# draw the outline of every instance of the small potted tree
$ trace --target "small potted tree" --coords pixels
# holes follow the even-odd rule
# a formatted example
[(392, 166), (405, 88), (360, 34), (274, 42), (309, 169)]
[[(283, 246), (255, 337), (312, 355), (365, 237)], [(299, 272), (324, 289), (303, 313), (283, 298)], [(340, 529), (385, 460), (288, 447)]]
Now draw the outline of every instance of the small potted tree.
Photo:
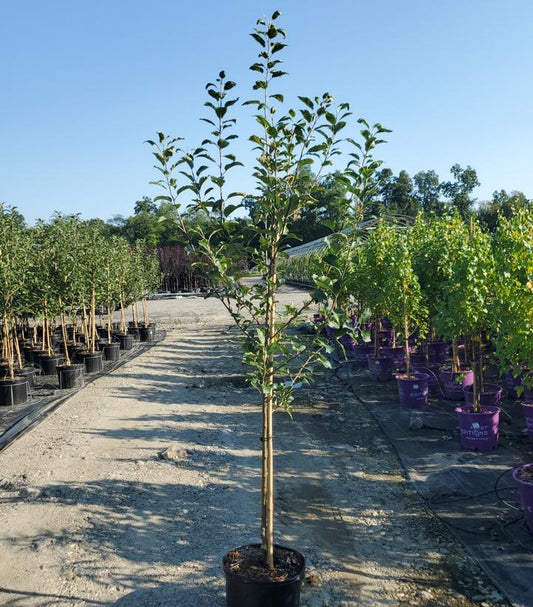
[[(490, 237), (482, 231), (478, 223), (471, 219), (469, 226), (457, 222), (454, 236), (451, 240), (452, 246), (448, 249), (450, 274), (445, 286), (445, 297), (441, 303), (437, 319), (443, 333), (450, 335), (464, 335), (471, 347), (473, 371), (473, 381), (471, 386), (464, 387), (465, 394), (471, 395), (471, 404), (456, 408), (461, 432), (461, 443), (464, 448), (483, 451), (496, 448), (498, 444), (498, 427), (500, 408), (495, 405), (497, 401), (489, 402), (485, 400), (495, 392), (501, 397), (501, 389), (493, 390), (484, 384), (483, 371), (483, 343), (482, 336), (488, 325), (490, 318), (490, 307), (493, 297), (493, 261)], [(448, 233), (452, 233), (451, 225)]]
[(421, 372), (412, 372), (410, 358), (410, 337), (416, 329), (421, 337), (425, 336), (426, 328), (427, 310), (424, 305), (420, 285), (412, 264), (409, 237), (407, 233), (395, 230), (389, 240), (391, 245), (389, 259), (394, 272), (388, 284), (388, 292), (391, 299), (389, 310), (389, 316), (394, 326), (401, 327), (405, 358), (405, 372), (396, 376), (400, 400), (401, 404), (407, 407), (419, 408), (427, 404), (429, 389), (429, 375)]
[(5, 377), (0, 378), (0, 405), (11, 405), (21, 404), (27, 401), (29, 396), (29, 383), (27, 377), (15, 377), (15, 360), (18, 343), (15, 328), (15, 313), (17, 305), (17, 296), (26, 291), (24, 286), (28, 273), (27, 255), (31, 248), (28, 231), (25, 226), (22, 216), (13, 208), (0, 205), (0, 304), (2, 355), (6, 362), (6, 370)]
[[(242, 333), (245, 363), (250, 370), (249, 381), (261, 394), (262, 428), (261, 543), (232, 549), (224, 556), (227, 607), (256, 607), (267, 604), (294, 607), (299, 604), (300, 585), (304, 575), (304, 558), (299, 552), (274, 544), (274, 409), (290, 411), (294, 384), (311, 380), (313, 363), (330, 364), (322, 349), (329, 346), (318, 332), (310, 345), (307, 338), (290, 331), (291, 326), (306, 314), (317, 301), (327, 304), (331, 297), (319, 285), (332, 286), (326, 275), (317, 278), (314, 296), (299, 307), (289, 306), (280, 314), (277, 296), (280, 280), (278, 264), (288, 243), (288, 224), (306, 207), (313, 204), (311, 193), (316, 178), (301, 178), (311, 164), (316, 168), (315, 177), (337, 152), (338, 139), (349, 115), (346, 104), (336, 106), (330, 94), (315, 98), (300, 97), (301, 108), (278, 114), (284, 96), (272, 91), (272, 83), (283, 74), (278, 56), (285, 46), (285, 32), (276, 24), (280, 13), (276, 12), (270, 21), (259, 20), (252, 36), (260, 46), (259, 60), (250, 68), (259, 75), (253, 88), (262, 94), (249, 102), (255, 109), (255, 119), (261, 130), (250, 137), (259, 155), (253, 173), (257, 183), (257, 212), (255, 224), (249, 236), (237, 230), (229, 215), (240, 206), (234, 203), (239, 194), (225, 194), (227, 172), (240, 164), (228, 149), (235, 135), (232, 131), (236, 121), (228, 113), (237, 100), (228, 97), (235, 84), (221, 71), (216, 82), (206, 85), (210, 99), (206, 104), (214, 114), (205, 120), (213, 130), (201, 147), (183, 155), (178, 148), (179, 139), (171, 139), (160, 133), (155, 141), (150, 141), (161, 177), (157, 183), (167, 189), (161, 199), (177, 205), (179, 192), (188, 189), (194, 197), (192, 212), (204, 214), (208, 221), (195, 227), (195, 238), (188, 241), (201, 258), (200, 264), (213, 287), (212, 293), (220, 298)], [(264, 279), (244, 283), (241, 262), (245, 253)], [(377, 129), (362, 129), (366, 147), (371, 150), (378, 141)], [(178, 221), (188, 239), (191, 235), (181, 215)], [(180, 170), (188, 180), (181, 187), (176, 176)], [(215, 175), (208, 176), (205, 169), (210, 165), (215, 167)], [(364, 160), (368, 176), (373, 174), (370, 164)]]
[(80, 283), (82, 298), (83, 322), (83, 330), (85, 337), (85, 350), (78, 353), (78, 358), (84, 362), (86, 372), (91, 374), (103, 370), (103, 353), (97, 349), (98, 341), (96, 318), (97, 308), (105, 302), (105, 253), (106, 249), (101, 226), (97, 221), (87, 221), (82, 224), (78, 246), (78, 254), (82, 271), (80, 277)]
[(384, 354), (380, 352), (380, 330), (381, 320), (389, 315), (392, 302), (390, 294), (390, 286), (395, 280), (395, 267), (390, 262), (389, 255), (396, 241), (395, 229), (384, 221), (380, 221), (374, 230), (370, 231), (363, 248), (358, 280), (360, 281), (361, 289), (372, 313), (374, 321), (373, 326), (374, 349), (372, 354), (367, 355), (368, 366), (372, 379), (379, 381), (387, 381), (392, 380), (395, 363), (392, 353)]
[(494, 344), (502, 375), (508, 375), (519, 380), (517, 390), (524, 399), (522, 406), (530, 438), (533, 442), (533, 380), (533, 304), (533, 256), (531, 252), (531, 244), (533, 240), (533, 218), (527, 209), (517, 209), (511, 218), (500, 217), (495, 235), (493, 248), (497, 271), (496, 275), (495, 295), (493, 305), (493, 323), (496, 328)]

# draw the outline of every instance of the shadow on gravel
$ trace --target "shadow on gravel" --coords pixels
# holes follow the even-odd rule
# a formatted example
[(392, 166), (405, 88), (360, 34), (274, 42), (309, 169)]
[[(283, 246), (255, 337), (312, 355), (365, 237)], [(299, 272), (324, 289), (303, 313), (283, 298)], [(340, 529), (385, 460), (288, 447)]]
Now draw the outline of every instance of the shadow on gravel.
[(179, 584), (165, 584), (151, 588), (143, 589), (134, 591), (124, 596), (111, 605), (118, 607), (223, 607), (225, 604), (224, 594), (214, 588), (210, 589), (194, 588), (189, 588)]

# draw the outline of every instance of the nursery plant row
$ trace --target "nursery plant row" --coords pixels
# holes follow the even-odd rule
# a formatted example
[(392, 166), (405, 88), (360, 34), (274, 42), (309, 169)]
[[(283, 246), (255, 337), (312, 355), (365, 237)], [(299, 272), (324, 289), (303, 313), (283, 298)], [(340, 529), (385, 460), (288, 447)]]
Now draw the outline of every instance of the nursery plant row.
[[(0, 207), (0, 301), (1, 311), (0, 407), (26, 403), (36, 373), (48, 376), (57, 376), (60, 389), (75, 388), (82, 386), (84, 373), (93, 373), (103, 369), (103, 360), (118, 360), (121, 350), (131, 350), (134, 339), (149, 341), (153, 339), (154, 329), (149, 320), (145, 300), (159, 286), (159, 265), (156, 257), (140, 242), (134, 248), (120, 237), (106, 236), (99, 222), (81, 220), (76, 216), (56, 215), (49, 223), (39, 222), (35, 228), (26, 228), (15, 209)], [(142, 301), (143, 321), (139, 321), (137, 301)], [(131, 305), (132, 321), (126, 324), (126, 308)], [(113, 323), (113, 311), (120, 309), (120, 321)]]
[[(334, 241), (319, 254), (285, 260), (283, 270), (285, 278), (312, 282), (316, 299), (323, 302), (323, 308), (315, 317), (316, 325), (353, 365), (368, 367), (371, 378), (378, 382), (396, 379), (401, 406), (420, 409), (427, 405), (430, 385), (440, 383), (447, 398), (459, 402), (456, 411), (463, 448), (486, 452), (498, 447), (499, 404), (505, 387), (509, 396), (522, 399), (522, 408), (530, 438), (533, 442), (533, 217), (524, 210), (517, 210), (510, 219), (500, 217), (498, 229), (493, 235), (485, 232), (475, 219), (465, 222), (455, 215), (446, 217), (419, 216), (408, 229), (386, 221), (379, 221), (375, 228), (350, 237), (351, 246), (347, 247), (344, 235), (340, 244)], [(526, 464), (513, 472), (521, 489), (522, 503), (529, 527), (533, 532), (533, 464)], [(328, 293), (343, 293), (334, 312), (328, 307)], [(497, 373), (487, 382), (486, 371), (488, 366)]]

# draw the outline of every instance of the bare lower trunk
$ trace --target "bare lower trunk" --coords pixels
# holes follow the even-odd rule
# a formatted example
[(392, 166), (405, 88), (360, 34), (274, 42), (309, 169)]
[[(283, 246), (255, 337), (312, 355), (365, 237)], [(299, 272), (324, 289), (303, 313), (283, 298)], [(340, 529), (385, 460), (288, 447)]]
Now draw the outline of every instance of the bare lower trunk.
[(144, 299), (143, 297), (142, 302), (143, 315), (145, 327), (148, 327), (149, 325), (149, 318), (147, 306), (145, 297)]
[(21, 355), (20, 348), (16, 332), (14, 329), (13, 336), (13, 340), (15, 355), (16, 355), (17, 365), (17, 366), (20, 371), (23, 367), (22, 357)]
[(108, 311), (107, 318), (107, 327), (108, 343), (111, 343), (112, 339), (111, 333), (112, 329), (113, 318), (112, 303), (108, 301), (107, 306), (107, 313)]
[(461, 367), (459, 358), (457, 341), (454, 337), (452, 340), (452, 371), (455, 372), (459, 372)]
[(380, 341), (380, 321), (378, 317), (375, 318), (374, 327), (374, 356), (377, 358), (379, 355)]
[(265, 555), (266, 564), (270, 569), (274, 569), (274, 459), (273, 436), (274, 380), (274, 359), (269, 347), (276, 341), (276, 328), (275, 324), (276, 316), (276, 302), (275, 298), (277, 286), (276, 260), (276, 251), (270, 254), (271, 261), (267, 281), (266, 336), (264, 388), (265, 392), (262, 401), (263, 430), (262, 445), (262, 523), (261, 527), (262, 545)]
[(125, 334), (126, 332), (126, 325), (125, 308), (124, 301), (122, 297), (121, 296), (120, 303), (121, 308), (120, 313), (121, 317), (120, 324), (121, 322), (120, 327), (121, 333)]
[[(64, 348), (65, 363), (67, 366), (71, 366), (71, 362), (68, 349), (68, 337), (66, 323), (65, 315), (62, 311), (60, 314), (61, 329)], [(74, 329), (73, 341), (75, 342), (75, 331)]]
[(95, 290), (93, 286), (91, 293), (90, 326), (90, 352), (95, 354), (96, 350), (96, 315)]
[(404, 346), (406, 361), (406, 374), (409, 378), (410, 374), (410, 362), (409, 339), (409, 325), (407, 315), (404, 318)]
[(132, 306), (132, 317), (133, 325), (134, 327), (138, 327), (138, 321), (137, 308), (136, 303), (133, 303)]

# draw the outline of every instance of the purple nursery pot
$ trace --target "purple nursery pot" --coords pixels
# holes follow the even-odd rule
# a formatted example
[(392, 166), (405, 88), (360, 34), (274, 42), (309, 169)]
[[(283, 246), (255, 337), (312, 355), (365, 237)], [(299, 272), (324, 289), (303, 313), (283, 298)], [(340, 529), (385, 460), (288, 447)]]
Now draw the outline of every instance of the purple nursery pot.
[[(480, 406), (496, 406), (500, 402), (503, 391), (502, 387), (496, 384), (486, 383), (484, 389), (480, 394)], [(473, 385), (470, 385), (463, 388), (464, 399), (466, 405), (473, 405)]]
[(441, 364), (445, 362), (448, 356), (449, 348), (449, 343), (441, 341), (436, 342), (430, 342), (427, 344), (428, 350), (428, 354), (431, 361)]
[(355, 368), (368, 368), (367, 356), (373, 352), (374, 347), (371, 345), (356, 345), (351, 360), (352, 363)]
[(500, 408), (495, 406), (484, 406), (481, 413), (474, 413), (472, 407), (467, 406), (455, 408), (460, 429), (461, 445), (463, 449), (482, 451), (489, 451), (498, 448), (498, 433)]
[(513, 470), (513, 477), (518, 486), (520, 495), (521, 505), (527, 525), (530, 531), (533, 532), (533, 480), (525, 480), (519, 477), (522, 470), (533, 471), (533, 464), (529, 464), (525, 464)]
[(405, 351), (403, 347), (384, 347), (380, 349), (380, 355), (387, 356), (392, 356), (394, 363), (394, 368), (397, 370), (404, 369), (406, 364)]
[(415, 372), (423, 373), (429, 375), (428, 384), (430, 389), (439, 388), (440, 386), (439, 376), (440, 372), (440, 364), (436, 363), (422, 364), (418, 364), (412, 363), (412, 367)]
[(463, 400), (464, 398), (463, 388), (473, 384), (474, 378), (473, 370), (467, 370), (456, 372), (440, 369), (440, 377), (446, 397), (451, 400)]
[(405, 375), (397, 375), (396, 378), (400, 402), (403, 407), (410, 408), (422, 408), (428, 403), (429, 383), (430, 375), (423, 373), (415, 372), (409, 376)]
[(375, 381), (389, 381), (393, 379), (394, 361), (393, 357), (386, 357), (382, 356), (376, 357), (368, 353), (367, 358), (367, 363), (371, 379)]

